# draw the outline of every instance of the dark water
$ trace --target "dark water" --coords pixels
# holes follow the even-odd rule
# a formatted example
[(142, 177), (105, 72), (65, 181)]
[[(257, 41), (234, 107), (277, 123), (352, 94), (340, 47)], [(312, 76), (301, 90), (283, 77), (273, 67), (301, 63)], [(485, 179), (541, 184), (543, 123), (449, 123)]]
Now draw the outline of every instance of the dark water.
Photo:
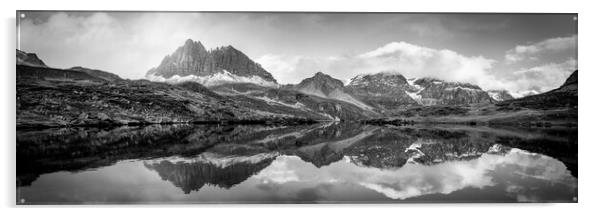
[(181, 125), (113, 128), (109, 129), (78, 128), (17, 131), (17, 202), (24, 204), (124, 203), (321, 203), (344, 202), (378, 203), (405, 202), (577, 202), (577, 129), (531, 129), (474, 127), (450, 125), (378, 126), (344, 123), (329, 123), (303, 126), (278, 126), (244, 125), (230, 126), (206, 125)]

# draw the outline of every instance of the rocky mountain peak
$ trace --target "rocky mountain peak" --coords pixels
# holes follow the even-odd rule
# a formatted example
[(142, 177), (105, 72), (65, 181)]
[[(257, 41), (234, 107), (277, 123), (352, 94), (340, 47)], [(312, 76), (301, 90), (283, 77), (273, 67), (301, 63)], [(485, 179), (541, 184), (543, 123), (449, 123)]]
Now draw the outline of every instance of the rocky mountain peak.
[(351, 79), (351, 80), (348, 86), (372, 86), (372, 87), (384, 85), (389, 86), (400, 87), (402, 88), (408, 84), (407, 80), (402, 74), (394, 72), (381, 72), (374, 74), (369, 74), (359, 75)]
[(362, 101), (371, 106), (386, 110), (393, 109), (397, 109), (406, 106), (416, 105), (418, 103), (406, 93), (413, 87), (408, 84), (407, 79), (402, 74), (395, 72), (380, 72), (375, 74), (366, 74), (357, 76), (351, 79), (350, 83), (346, 87), (351, 94)]
[(195, 81), (207, 85), (216, 85), (226, 83), (253, 83), (272, 86), (277, 85), (275, 80), (272, 75), (252, 60), (242, 52), (231, 46), (220, 47), (209, 51), (200, 42), (189, 39), (185, 41), (184, 45), (176, 49), (174, 53), (165, 57), (159, 66), (150, 70), (147, 74), (147, 78), (158, 81), (176, 82), (191, 81)]
[(313, 77), (307, 78), (303, 80), (298, 84), (293, 87), (294, 90), (307, 94), (325, 98), (329, 98), (347, 102), (352, 104), (360, 108), (367, 110), (371, 110), (372, 108), (351, 95), (350, 96), (342, 81), (334, 78), (327, 74), (321, 72), (317, 72)]
[(330, 89), (343, 88), (344, 84), (342, 81), (334, 78), (329, 75), (325, 74), (322, 72), (316, 72), (313, 77), (307, 78), (301, 81), (302, 82), (298, 85), (301, 86), (305, 86), (311, 84), (318, 86), (322, 88)]

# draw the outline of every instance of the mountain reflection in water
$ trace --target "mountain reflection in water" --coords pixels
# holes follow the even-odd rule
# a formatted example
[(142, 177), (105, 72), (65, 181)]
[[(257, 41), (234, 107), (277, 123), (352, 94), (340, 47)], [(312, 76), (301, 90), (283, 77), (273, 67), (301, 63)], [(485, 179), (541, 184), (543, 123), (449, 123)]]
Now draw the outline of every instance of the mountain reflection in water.
[(292, 126), (231, 125), (155, 125), (144, 127), (124, 127), (108, 129), (90, 128), (71, 128), (17, 131), (17, 200), (23, 199), (25, 204), (58, 203), (204, 203), (227, 202), (247, 203), (318, 202), (575, 202), (577, 194), (577, 129), (530, 129), (475, 127), (447, 125), (381, 126), (334, 122), (323, 124)]

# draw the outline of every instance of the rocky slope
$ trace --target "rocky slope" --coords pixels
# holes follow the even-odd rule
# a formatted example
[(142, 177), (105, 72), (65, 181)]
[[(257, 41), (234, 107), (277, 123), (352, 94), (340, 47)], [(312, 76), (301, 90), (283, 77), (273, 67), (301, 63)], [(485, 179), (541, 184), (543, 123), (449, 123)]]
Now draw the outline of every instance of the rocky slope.
[(372, 107), (359, 100), (350, 94), (346, 90), (343, 82), (328, 75), (321, 72), (317, 72), (313, 77), (307, 78), (303, 80), (298, 84), (293, 86), (292, 89), (299, 92), (309, 95), (312, 95), (324, 98), (328, 98), (346, 102), (354, 105), (360, 108), (367, 110), (372, 110)]
[(355, 76), (346, 87), (350, 93), (352, 95), (368, 105), (384, 110), (398, 109), (403, 106), (407, 106), (418, 105), (418, 103), (411, 97), (407, 94), (407, 91), (411, 91), (412, 87), (408, 83), (406, 79), (403, 75), (396, 73), (383, 72), (375, 74)]
[(277, 86), (276, 80), (264, 69), (258, 64), (254, 62), (243, 53), (231, 46), (223, 47), (207, 51), (201, 42), (195, 41), (188, 39), (183, 46), (179, 47), (174, 53), (165, 57), (160, 64), (160, 65), (148, 71), (147, 78), (156, 81), (176, 82), (191, 81), (195, 81), (207, 86), (217, 85), (225, 83), (253, 83), (266, 86)]
[(488, 93), (484, 91), (478, 86), (466, 83), (454, 82), (448, 82), (432, 78), (421, 78), (417, 79), (412, 79), (408, 80), (410, 85), (414, 88), (407, 93), (421, 105), (457, 105), (480, 104), (485, 104), (493, 102)]

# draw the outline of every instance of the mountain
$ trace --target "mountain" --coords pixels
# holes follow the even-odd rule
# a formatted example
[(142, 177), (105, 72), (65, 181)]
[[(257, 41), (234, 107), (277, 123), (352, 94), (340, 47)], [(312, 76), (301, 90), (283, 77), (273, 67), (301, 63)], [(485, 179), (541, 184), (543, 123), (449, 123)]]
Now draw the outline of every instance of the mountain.
[(375, 74), (360, 75), (351, 79), (350, 83), (346, 87), (350, 94), (357, 98), (366, 104), (373, 107), (386, 110), (400, 108), (401, 106), (418, 105), (418, 103), (406, 93), (412, 88), (408, 83), (405, 77), (399, 73), (389, 72), (382, 72)]
[(507, 92), (509, 91), (503, 90), (488, 90), (487, 92), (491, 98), (495, 101), (500, 101), (511, 100), (515, 98)]
[(23, 51), (17, 49), (16, 52), (16, 60), (17, 60), (16, 64), (18, 65), (22, 65), (36, 67), (47, 67), (45, 63), (40, 59), (38, 58), (36, 54), (32, 53), (27, 53)]
[(372, 107), (362, 102), (351, 95), (346, 91), (345, 87), (343, 82), (328, 75), (321, 72), (317, 72), (313, 77), (307, 78), (301, 81), (299, 84), (292, 86), (292, 89), (305, 94), (312, 95), (324, 98), (328, 98), (343, 101), (354, 105), (360, 108), (367, 110), (372, 110)]
[(228, 83), (252, 83), (264, 86), (277, 86), (277, 82), (272, 75), (240, 51), (231, 46), (222, 47), (212, 50), (207, 51), (201, 42), (195, 41), (188, 39), (183, 46), (177, 48), (175, 52), (170, 55), (166, 56), (158, 66), (149, 70), (147, 74), (147, 78), (154, 81), (159, 81), (175, 83), (186, 81), (193, 81), (198, 82), (206, 86), (213, 86)]
[(456, 105), (479, 104), (484, 104), (491, 103), (492, 100), (488, 93), (483, 90), (478, 86), (469, 83), (451, 82), (446, 82), (438, 79), (430, 78), (421, 78), (417, 79), (409, 79), (408, 82), (413, 88), (413, 90), (406, 92), (421, 105)]

